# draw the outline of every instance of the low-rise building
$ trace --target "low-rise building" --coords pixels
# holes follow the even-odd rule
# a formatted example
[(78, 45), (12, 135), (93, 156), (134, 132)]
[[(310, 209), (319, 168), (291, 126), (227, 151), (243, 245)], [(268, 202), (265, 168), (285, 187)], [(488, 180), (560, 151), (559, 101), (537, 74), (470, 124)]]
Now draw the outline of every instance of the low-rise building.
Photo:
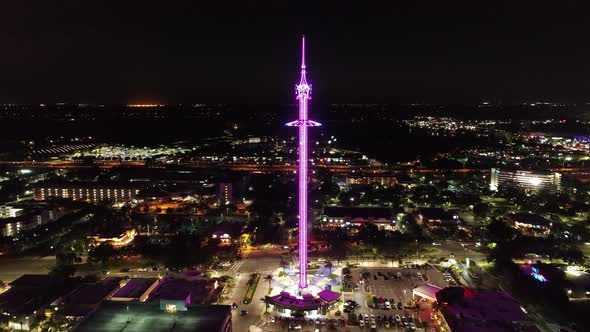
[(62, 297), (71, 292), (75, 287), (75, 283), (70, 279), (46, 275), (38, 275), (26, 274), (10, 283), (10, 289), (0, 295), (0, 311), (8, 320), (8, 327), (15, 330), (23, 330), (27, 331), (32, 330), (40, 319), (46, 315), (45, 310), (52, 304), (60, 301)]
[(386, 208), (360, 207), (324, 207), (322, 217), (321, 215), (322, 226), (326, 228), (360, 226), (367, 224), (373, 224), (381, 229), (392, 230), (397, 230), (397, 222), (392, 209)]
[(446, 299), (443, 294), (446, 289), (444, 289), (436, 294), (440, 305), (440, 312), (435, 319), (446, 331), (457, 332), (485, 332), (508, 331), (520, 331), (535, 332), (540, 331), (535, 324), (522, 309), (520, 305), (516, 302), (505, 291), (487, 290), (483, 289), (475, 291), (466, 288), (461, 295), (456, 292), (452, 292), (452, 298)]
[(127, 245), (133, 241), (137, 233), (136, 229), (129, 229), (119, 232), (115, 232), (107, 234), (103, 234), (88, 236), (88, 239), (92, 241), (95, 245), (99, 245), (105, 243), (111, 244), (113, 247), (117, 248), (122, 247)]
[(158, 303), (116, 302), (106, 301), (77, 327), (72, 331), (149, 331), (154, 332), (185, 331), (228, 332), (232, 331), (231, 305), (192, 305), (182, 310), (172, 304), (166, 306), (162, 309)]
[(549, 234), (553, 226), (553, 222), (539, 215), (531, 213), (526, 213), (521, 212), (517, 213), (513, 213), (506, 216), (507, 221), (515, 228), (525, 234), (532, 235), (545, 235)]
[(54, 314), (63, 317), (76, 319), (80, 319), (86, 316), (100, 304), (104, 300), (114, 293), (119, 288), (121, 279), (119, 278), (112, 278), (108, 277), (101, 281), (94, 283), (83, 284), (67, 295), (54, 307), (57, 309)]
[(159, 285), (161, 280), (157, 278), (132, 278), (127, 281), (118, 291), (114, 293), (110, 299), (112, 301), (118, 301), (125, 302), (136, 301), (145, 302), (154, 290)]
[(460, 224), (460, 220), (458, 212), (442, 209), (444, 208), (422, 208), (417, 211), (416, 221), (421, 224), (426, 224), (430, 226), (456, 226)]
[(197, 304), (206, 304), (210, 303), (216, 299), (215, 292), (219, 286), (218, 281), (213, 279), (206, 279), (190, 280), (182, 278), (165, 278), (155, 290), (150, 294), (149, 302), (155, 302), (160, 303), (160, 307), (164, 310), (168, 304), (176, 305), (177, 310), (186, 310), (190, 305)]

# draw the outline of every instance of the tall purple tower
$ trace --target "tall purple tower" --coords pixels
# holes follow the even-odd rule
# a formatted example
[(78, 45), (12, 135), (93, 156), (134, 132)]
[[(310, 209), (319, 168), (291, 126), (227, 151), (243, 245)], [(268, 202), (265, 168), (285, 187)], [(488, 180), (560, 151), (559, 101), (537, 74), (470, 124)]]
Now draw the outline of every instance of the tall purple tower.
[(322, 124), (308, 119), (308, 100), (311, 99), (311, 85), (307, 83), (306, 76), (305, 53), (305, 38), (303, 35), (302, 42), (302, 56), (300, 82), (296, 86), (296, 96), (299, 107), (298, 120), (287, 123), (288, 126), (295, 126), (299, 127), (299, 149), (298, 172), (299, 202), (298, 206), (299, 220), (299, 239), (298, 243), (299, 251), (299, 290), (307, 289), (307, 268), (308, 216), (308, 133), (307, 127), (312, 127), (319, 126)]

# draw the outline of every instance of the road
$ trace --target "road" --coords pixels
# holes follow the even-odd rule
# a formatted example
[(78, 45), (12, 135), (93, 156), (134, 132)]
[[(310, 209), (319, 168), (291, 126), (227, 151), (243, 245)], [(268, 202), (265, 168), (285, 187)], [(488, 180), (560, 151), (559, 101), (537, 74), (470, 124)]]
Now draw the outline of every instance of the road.
[[(234, 171), (241, 171), (255, 173), (264, 173), (281, 172), (292, 173), (296, 171), (296, 165), (274, 164), (238, 163), (230, 162), (214, 162), (216, 163), (202, 161), (196, 162), (190, 161), (186, 161), (168, 164), (157, 164), (148, 166), (141, 162), (103, 162), (92, 164), (69, 160), (43, 161), (27, 161), (20, 160), (16, 161), (0, 161), (0, 167), (20, 169), (25, 168), (60, 169), (78, 169), (95, 168), (95, 167), (107, 169), (117, 167), (144, 167), (161, 169), (168, 167), (183, 167), (197, 169), (207, 169), (216, 168)], [(445, 173), (452, 172), (456, 173), (485, 172), (490, 171), (487, 169), (438, 169), (416, 168), (409, 169), (400, 167), (396, 165), (348, 165), (316, 164), (310, 168), (313, 170), (326, 170), (332, 173), (346, 174), (355, 173), (366, 173), (375, 174), (410, 171), (416, 173)]]
[(0, 256), (0, 280), (1, 280), (7, 283), (11, 282), (24, 274), (47, 274), (55, 265), (56, 260), (55, 256), (49, 256), (41, 257), (37, 256), (17, 257), (19, 258), (11, 257), (6, 257)]
[[(233, 310), (232, 315), (233, 331), (247, 332), (249, 327), (253, 325), (261, 326), (264, 321), (264, 315), (265, 304), (259, 300), (268, 294), (268, 285), (262, 278), (280, 267), (280, 254), (285, 250), (270, 249), (268, 250), (254, 250), (243, 253), (244, 259), (235, 263), (226, 271), (217, 271), (221, 274), (225, 274), (233, 276), (236, 280), (236, 284), (229, 294), (226, 294), (226, 298), (223, 302), (227, 304), (237, 303), (238, 308)], [(243, 299), (248, 287), (247, 281), (252, 273), (259, 273), (261, 278), (251, 304), (243, 304)], [(248, 310), (246, 315), (241, 315), (241, 310)]]

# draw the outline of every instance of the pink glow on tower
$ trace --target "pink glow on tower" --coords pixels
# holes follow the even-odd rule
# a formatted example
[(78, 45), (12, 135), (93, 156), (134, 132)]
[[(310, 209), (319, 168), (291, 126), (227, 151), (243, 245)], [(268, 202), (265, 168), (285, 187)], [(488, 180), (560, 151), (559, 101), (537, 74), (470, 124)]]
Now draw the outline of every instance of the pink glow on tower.
[(307, 288), (307, 263), (308, 259), (307, 247), (308, 209), (308, 132), (307, 127), (310, 126), (316, 127), (322, 124), (308, 119), (308, 100), (311, 99), (311, 85), (307, 83), (306, 76), (305, 53), (305, 37), (302, 38), (302, 53), (301, 76), (299, 84), (296, 85), (296, 95), (299, 102), (299, 119), (286, 124), (289, 126), (299, 126), (299, 150), (298, 173), (299, 201), (298, 211), (299, 215), (299, 290)]

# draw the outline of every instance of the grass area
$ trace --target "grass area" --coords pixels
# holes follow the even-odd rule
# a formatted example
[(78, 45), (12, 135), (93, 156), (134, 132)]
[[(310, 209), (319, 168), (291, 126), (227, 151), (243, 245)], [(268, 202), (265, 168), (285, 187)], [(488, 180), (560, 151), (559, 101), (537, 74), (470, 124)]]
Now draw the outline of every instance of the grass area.
[(252, 274), (249, 281), (249, 285), (244, 297), (243, 302), (245, 304), (249, 304), (251, 303), (257, 287), (260, 280), (260, 274)]
[(333, 274), (331, 274), (327, 277), (331, 280), (335, 280), (334, 279), (338, 278), (338, 275), (331, 273)]

